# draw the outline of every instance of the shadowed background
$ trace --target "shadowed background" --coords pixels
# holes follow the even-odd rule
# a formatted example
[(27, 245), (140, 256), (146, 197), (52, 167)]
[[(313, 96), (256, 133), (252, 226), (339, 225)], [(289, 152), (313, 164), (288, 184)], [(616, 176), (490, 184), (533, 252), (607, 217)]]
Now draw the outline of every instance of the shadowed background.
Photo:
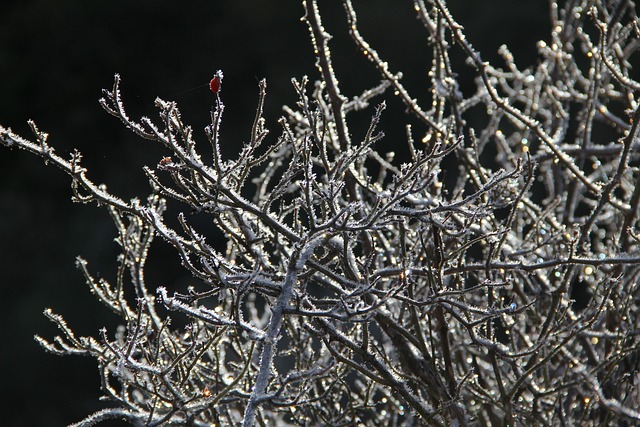
[[(20, 0), (3, 2), (0, 8), (0, 123), (31, 139), (26, 119), (34, 119), (42, 131), (50, 133), (49, 143), (65, 158), (75, 147), (81, 151), (90, 177), (124, 199), (147, 196), (149, 188), (140, 167), (155, 165), (166, 152), (161, 147), (133, 136), (117, 120), (103, 112), (97, 102), (103, 88), (111, 88), (114, 73), (120, 73), (124, 98), (130, 117), (157, 116), (153, 104), (155, 96), (178, 101), (185, 122), (192, 124), (201, 147), (207, 144), (202, 130), (207, 123), (213, 98), (206, 88), (185, 94), (190, 89), (207, 83), (217, 68), (225, 72), (222, 95), (226, 108), (221, 132), (225, 153), (233, 155), (249, 135), (257, 98), (257, 80), (266, 77), (268, 85), (265, 111), (273, 142), (279, 133), (277, 122), (283, 104), (294, 105), (295, 97), (289, 79), (309, 74), (311, 82), (317, 78), (308, 31), (300, 19), (304, 12), (298, 1), (149, 1)], [(64, 426), (100, 409), (98, 373), (94, 359), (75, 357), (61, 358), (44, 352), (33, 340), (34, 333), (50, 339), (59, 332), (41, 314), (47, 306), (65, 317), (78, 335), (96, 335), (103, 325), (113, 334), (118, 319), (94, 299), (74, 263), (77, 255), (85, 257), (93, 274), (114, 282), (117, 251), (115, 232), (106, 210), (72, 203), (68, 177), (30, 154), (2, 148), (0, 154), (0, 392), (3, 426)], [(465, 27), (468, 38), (483, 54), (483, 58), (499, 65), (496, 52), (501, 43), (508, 44), (520, 64), (531, 65), (535, 62), (535, 41), (548, 38), (547, 1), (486, 0), (481, 2), (450, 1), (453, 14)], [(421, 101), (428, 100), (430, 59), (426, 33), (417, 21), (410, 1), (355, 0), (362, 33), (395, 71), (404, 71), (406, 87)], [(327, 30), (335, 37), (331, 42), (337, 74), (344, 94), (350, 98), (380, 81), (376, 73), (349, 39), (344, 11), (338, 2), (319, 2)], [(184, 289), (191, 281), (180, 269), (177, 256), (166, 243), (157, 240), (151, 251), (147, 279), (151, 288)], [(403, 156), (404, 130), (403, 108), (391, 94), (385, 96), (389, 108), (381, 124), (387, 135), (384, 143)], [(352, 130), (356, 141), (362, 135), (373, 109), (355, 114)], [(473, 90), (471, 70), (459, 64), (463, 91)], [(417, 134), (424, 129), (414, 123)], [(125, 425), (116, 421), (102, 425)]]

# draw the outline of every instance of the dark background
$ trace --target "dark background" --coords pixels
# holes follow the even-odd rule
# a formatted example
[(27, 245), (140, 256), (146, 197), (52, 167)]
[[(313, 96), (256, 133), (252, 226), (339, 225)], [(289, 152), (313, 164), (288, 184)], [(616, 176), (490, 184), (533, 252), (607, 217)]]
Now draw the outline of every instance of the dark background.
[[(201, 143), (206, 144), (202, 130), (207, 123), (213, 95), (205, 89), (184, 95), (189, 89), (207, 83), (217, 68), (225, 72), (222, 94), (226, 107), (222, 134), (225, 152), (232, 155), (248, 137), (257, 98), (257, 79), (266, 78), (269, 86), (265, 110), (272, 139), (279, 134), (277, 122), (283, 104), (294, 105), (295, 98), (289, 79), (307, 74), (312, 81), (318, 77), (300, 2), (292, 0), (269, 2), (262, 0), (215, 1), (85, 0), (5, 0), (0, 7), (0, 123), (31, 139), (26, 119), (34, 119), (42, 131), (50, 132), (49, 144), (66, 157), (75, 147), (81, 151), (93, 182), (105, 182), (111, 191), (125, 199), (149, 194), (141, 165), (155, 165), (165, 152), (150, 142), (137, 139), (116, 120), (102, 111), (97, 102), (103, 88), (111, 88), (114, 72), (121, 75), (125, 103), (131, 117), (154, 116), (153, 98), (177, 99), (185, 121), (192, 124)], [(70, 178), (31, 154), (1, 148), (0, 161), (0, 424), (10, 426), (64, 426), (100, 409), (98, 372), (93, 358), (57, 357), (43, 351), (33, 340), (34, 333), (50, 339), (58, 332), (41, 314), (46, 306), (63, 315), (78, 335), (95, 335), (104, 325), (113, 333), (118, 320), (94, 299), (74, 264), (76, 255), (85, 256), (94, 275), (113, 281), (116, 264), (115, 230), (105, 209), (71, 203)], [(454, 16), (466, 27), (467, 36), (487, 60), (498, 63), (496, 52), (500, 44), (507, 43), (521, 65), (535, 64), (535, 41), (548, 38), (547, 1), (539, 0), (449, 1)], [(403, 70), (406, 85), (420, 101), (427, 99), (430, 59), (425, 33), (415, 18), (411, 1), (356, 0), (363, 33), (395, 71)], [(334, 37), (331, 44), (343, 94), (352, 97), (379, 81), (373, 67), (361, 57), (349, 38), (341, 2), (319, 1), (327, 29)], [(161, 285), (183, 290), (191, 281), (180, 270), (177, 257), (167, 245), (159, 240), (152, 249), (147, 281), (154, 288)], [(386, 97), (389, 108), (383, 119), (387, 145), (401, 152), (404, 145), (403, 107), (390, 95)], [(354, 116), (354, 139), (365, 128), (372, 110)], [(459, 65), (464, 91), (472, 90), (471, 70)]]

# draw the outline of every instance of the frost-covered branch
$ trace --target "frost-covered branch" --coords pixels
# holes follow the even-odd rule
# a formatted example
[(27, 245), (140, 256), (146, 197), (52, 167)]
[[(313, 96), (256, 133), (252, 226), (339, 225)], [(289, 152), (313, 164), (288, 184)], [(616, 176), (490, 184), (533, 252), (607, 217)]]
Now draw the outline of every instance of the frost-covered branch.
[[(263, 112), (270, 108), (265, 79), (258, 83), (256, 112), (247, 141), (230, 159), (222, 154), (223, 97), (221, 71), (215, 73), (215, 99), (204, 141), (199, 141), (174, 102), (157, 99), (158, 119), (129, 117), (118, 77), (99, 103), (137, 136), (160, 144), (167, 152), (145, 171), (151, 194), (127, 201), (91, 180), (78, 151), (65, 160), (47, 143), (47, 136), (32, 123), (34, 142), (0, 127), (0, 144), (34, 153), (71, 176), (74, 200), (109, 209), (120, 247), (114, 283), (95, 277), (84, 258), (76, 262), (94, 295), (122, 320), (116, 331), (102, 330), (98, 337), (79, 337), (60, 315), (44, 311), (61, 332), (55, 339), (35, 338), (45, 349), (59, 355), (89, 355), (98, 361), (103, 397), (113, 405), (75, 424), (86, 427), (114, 417), (139, 425), (507, 425), (629, 425), (637, 423), (640, 394), (639, 254), (638, 209), (640, 203), (638, 78), (632, 65), (640, 47), (637, 12), (632, 2), (575, 1), (550, 4), (551, 35), (538, 44), (539, 62), (523, 70), (507, 46), (500, 47), (501, 64), (485, 62), (443, 0), (414, 0), (413, 8), (426, 33), (430, 51), (427, 102), (402, 83), (402, 76), (367, 39), (353, 1), (343, 0), (348, 31), (365, 64), (377, 70), (380, 78), (361, 94), (341, 85), (318, 1), (302, 2), (318, 69), (315, 85), (306, 77), (291, 80), (298, 101), (275, 123), (267, 123)], [(147, 254), (157, 237), (172, 247), (194, 286), (174, 291), (174, 284), (146, 282)], [(391, 88), (415, 123), (406, 127), (406, 140), (390, 141), (397, 152), (385, 152), (384, 116), (391, 105)], [(195, 226), (193, 214), (204, 215), (225, 238), (226, 250), (214, 245), (210, 228)], [(468, 72), (476, 76), (476, 90), (465, 94), (457, 77)], [(457, 70), (455, 56), (467, 59), (467, 68)], [(371, 118), (362, 125), (353, 125), (365, 111)], [(170, 205), (180, 212), (175, 219), (166, 217)]]

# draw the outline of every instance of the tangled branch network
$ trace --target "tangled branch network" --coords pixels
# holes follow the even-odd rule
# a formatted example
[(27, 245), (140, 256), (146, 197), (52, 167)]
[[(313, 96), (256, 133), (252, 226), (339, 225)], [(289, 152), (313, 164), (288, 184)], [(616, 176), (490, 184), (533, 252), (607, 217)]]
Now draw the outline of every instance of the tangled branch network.
[[(484, 61), (442, 0), (414, 0), (412, 6), (428, 37), (430, 69), (429, 102), (421, 104), (403, 83), (402, 76), (362, 37), (352, 0), (342, 0), (352, 41), (380, 75), (380, 82), (356, 97), (336, 79), (329, 41), (316, 0), (302, 2), (319, 73), (314, 84), (307, 77), (291, 80), (299, 101), (278, 121), (280, 136), (270, 137), (264, 117), (266, 81), (258, 83), (258, 104), (249, 139), (234, 158), (223, 158), (219, 131), (224, 110), (221, 72), (217, 73), (206, 150), (182, 118), (176, 103), (156, 99), (159, 119), (131, 119), (125, 111), (118, 74), (100, 105), (139, 137), (164, 145), (167, 154), (145, 170), (151, 189), (148, 197), (126, 201), (90, 180), (78, 151), (63, 159), (47, 142), (47, 135), (31, 123), (35, 139), (27, 140), (0, 126), (1, 144), (35, 153), (70, 176), (75, 201), (109, 209), (121, 250), (115, 283), (95, 278), (83, 258), (77, 262), (95, 296), (121, 318), (121, 328), (91, 337), (78, 337), (62, 317), (47, 309), (44, 314), (62, 331), (53, 341), (35, 337), (44, 348), (59, 355), (91, 355), (100, 368), (102, 394), (112, 405), (74, 424), (87, 427), (115, 417), (139, 426), (328, 425), (334, 426), (491, 425), (634, 425), (640, 424), (639, 316), (640, 236), (638, 232), (640, 89), (637, 73), (640, 25), (633, 1), (578, 0), (550, 1), (551, 32), (547, 42), (539, 42), (537, 65), (521, 70), (507, 47), (500, 48), (501, 65)], [(155, 237), (174, 247), (183, 266), (199, 285), (175, 293), (145, 280), (145, 262)], [(395, 145), (408, 159), (400, 163), (379, 148), (384, 135), (379, 126), (387, 95), (402, 101), (413, 126), (406, 125), (406, 142)], [(209, 217), (226, 238), (226, 251), (219, 251), (191, 219), (194, 212)], [(370, 111), (370, 125), (361, 135), (349, 128), (355, 111)], [(470, 70), (476, 75), (476, 91), (463, 94), (457, 75)], [(165, 208), (170, 202), (183, 210), (173, 228), (167, 225)], [(455, 57), (466, 59), (465, 70), (454, 70)], [(172, 325), (171, 316), (188, 319), (185, 327)], [(586, 304), (575, 304), (575, 294), (585, 295)], [(443, 162), (456, 166), (444, 176)]]

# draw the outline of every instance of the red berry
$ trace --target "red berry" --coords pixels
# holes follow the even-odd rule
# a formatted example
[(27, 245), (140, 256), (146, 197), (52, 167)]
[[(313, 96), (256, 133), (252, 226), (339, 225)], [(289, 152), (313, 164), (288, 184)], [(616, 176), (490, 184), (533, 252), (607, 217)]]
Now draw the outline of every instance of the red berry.
[(211, 80), (209, 84), (210, 89), (215, 95), (219, 92), (221, 85), (221, 80), (217, 72), (216, 74)]

